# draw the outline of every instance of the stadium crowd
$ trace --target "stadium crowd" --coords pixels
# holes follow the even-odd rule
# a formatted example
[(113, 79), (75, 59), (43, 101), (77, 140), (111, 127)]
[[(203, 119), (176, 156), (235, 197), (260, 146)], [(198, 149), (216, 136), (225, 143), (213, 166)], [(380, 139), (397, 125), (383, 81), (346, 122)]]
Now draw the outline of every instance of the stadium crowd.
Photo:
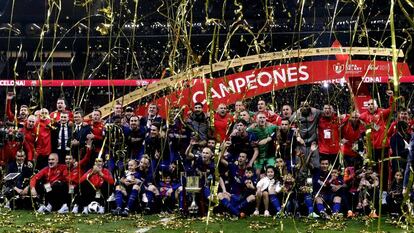
[[(333, 215), (352, 217), (364, 214), (376, 219), (380, 204), (391, 216), (400, 216), (404, 194), (411, 190), (410, 172), (413, 158), (411, 149), (414, 145), (411, 135), (414, 123), (408, 110), (400, 107), (392, 109), (393, 91), (385, 91), (390, 99), (389, 108), (379, 108), (374, 98), (368, 101), (367, 110), (363, 112), (353, 111), (349, 114), (341, 114), (329, 103), (324, 103), (322, 109), (314, 108), (309, 101), (303, 100), (297, 110), (288, 104), (281, 104), (280, 112), (270, 110), (269, 105), (264, 99), (258, 99), (255, 111), (250, 111), (243, 101), (237, 101), (231, 112), (225, 104), (220, 104), (215, 111), (205, 112), (203, 103), (196, 103), (191, 111), (184, 113), (181, 107), (170, 110), (167, 118), (159, 116), (157, 104), (149, 103), (146, 115), (138, 116), (132, 107), (116, 103), (112, 114), (103, 121), (100, 110), (95, 109), (87, 119), (81, 109), (67, 110), (65, 99), (59, 98), (56, 103), (56, 111), (50, 112), (45, 107), (31, 114), (27, 105), (21, 105), (16, 117), (12, 110), (13, 95), (7, 95), (6, 110), (8, 121), (3, 127), (2, 133), (1, 158), (3, 177), (2, 199), (5, 207), (13, 209), (24, 208), (33, 208), (40, 213), (101, 213), (110, 212), (115, 215), (127, 216), (136, 212), (150, 213), (179, 211), (183, 215), (192, 214), (207, 215), (210, 200), (219, 204), (213, 210), (241, 217), (250, 215), (279, 216), (289, 215), (316, 218), (329, 218)], [(387, 128), (388, 116), (392, 117), (391, 126)], [(212, 183), (218, 183), (217, 196), (214, 189)], [(397, 111), (396, 117), (390, 113)]]

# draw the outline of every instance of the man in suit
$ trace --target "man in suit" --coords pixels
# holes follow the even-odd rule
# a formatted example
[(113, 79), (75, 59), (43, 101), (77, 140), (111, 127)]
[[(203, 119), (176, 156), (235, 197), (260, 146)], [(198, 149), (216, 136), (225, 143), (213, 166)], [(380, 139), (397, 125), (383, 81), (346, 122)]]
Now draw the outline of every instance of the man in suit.
[(64, 164), (65, 162), (65, 156), (70, 153), (71, 142), (72, 134), (72, 129), (73, 128), (68, 125), (69, 119), (69, 114), (66, 112), (61, 112), (60, 117), (60, 121), (61, 122), (57, 123), (56, 127), (53, 131), (52, 136), (52, 145), (53, 151), (57, 153), (59, 157), (59, 164)]
[[(7, 174), (14, 173), (20, 173), (16, 178), (11, 181), (6, 183), (6, 185), (9, 185), (10, 191), (6, 193), (6, 196), (9, 201), (5, 205), (13, 209), (19, 206), (21, 206), (20, 203), (23, 204), (22, 199), (23, 197), (28, 195), (29, 187), (29, 180), (33, 173), (33, 165), (26, 162), (26, 155), (23, 150), (19, 150), (16, 154), (16, 160), (8, 163), (7, 170)], [(9, 202), (13, 197), (17, 197), (15, 202)]]
[(72, 156), (78, 160), (79, 161), (80, 160), (79, 156), (85, 154), (85, 146), (88, 140), (87, 135), (91, 133), (91, 127), (87, 124), (84, 123), (83, 115), (83, 111), (75, 111), (74, 116), (74, 123), (72, 137), (71, 144)]
[(150, 103), (148, 107), (147, 116), (142, 117), (140, 120), (140, 127), (145, 129), (146, 132), (149, 133), (151, 126), (154, 123), (158, 123), (162, 126), (166, 125), (165, 124), (164, 120), (158, 113), (159, 109), (157, 105), (154, 103)]

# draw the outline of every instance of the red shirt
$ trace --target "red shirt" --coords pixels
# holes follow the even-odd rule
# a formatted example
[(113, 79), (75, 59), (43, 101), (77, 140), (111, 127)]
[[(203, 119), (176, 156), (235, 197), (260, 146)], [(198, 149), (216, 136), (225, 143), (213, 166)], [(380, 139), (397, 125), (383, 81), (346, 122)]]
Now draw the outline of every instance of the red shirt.
[(334, 115), (331, 117), (327, 117), (321, 116), (319, 120), (318, 129), (318, 141), (319, 153), (326, 154), (337, 154), (339, 150), (339, 127), (338, 118)]
[(36, 131), (36, 124), (32, 129), (28, 129), (27, 126), (26, 126), (20, 130), (24, 134), (24, 138), (23, 145), (24, 149), (27, 155), (27, 159), (30, 161), (32, 161), (34, 156), (35, 149)]
[(82, 160), (78, 163), (76, 167), (74, 167), (70, 168), (68, 172), (67, 179), (69, 182), (70, 183), (74, 185), (78, 185), (80, 182), (80, 178), (83, 176), (84, 172), (83, 168), (88, 164), (90, 158), (91, 152), (92, 151), (88, 148), (86, 152), (86, 154)]
[(50, 125), (51, 121), (48, 119), (44, 120), (40, 119), (38, 121), (38, 125), (37, 127), (39, 131), (38, 132), (36, 144), (36, 151), (39, 157), (40, 156), (47, 156), (51, 153), (52, 149), (51, 140), (51, 134)]
[(17, 153), (17, 151), (21, 149), (22, 145), (22, 143), (14, 141), (15, 140), (9, 140), (7, 141), (6, 141), (2, 148), (0, 150), (0, 163), (5, 164), (6, 164), (10, 161), (15, 160), (15, 156)]
[(218, 142), (222, 142), (228, 139), (228, 137), (227, 133), (229, 127), (233, 120), (233, 117), (229, 114), (228, 113), (224, 116), (222, 116), (215, 112), (214, 119), (215, 137)]
[[(371, 125), (371, 139), (373, 146), (374, 149), (381, 149), (383, 148), (382, 143), (383, 139), (387, 136), (385, 130), (386, 126), (386, 122), (391, 110), (390, 108), (386, 109), (379, 108), (372, 114), (368, 111), (365, 112), (360, 115), (360, 119), (368, 125)], [(389, 140), (387, 139), (384, 145), (385, 148), (389, 147)]]
[(266, 110), (262, 112), (260, 112), (258, 111), (254, 116), (254, 120), (256, 120), (256, 116), (260, 113), (263, 113), (266, 117), (267, 122), (272, 123), (272, 124), (280, 126), (282, 118), (277, 114), (273, 112)]
[(91, 122), (91, 131), (94, 136), (94, 139), (93, 139), (95, 147), (95, 152), (99, 152), (101, 148), (103, 139), (104, 137), (104, 124), (101, 122)]
[(66, 176), (67, 178), (67, 169), (66, 165), (61, 164), (57, 164), (56, 166), (52, 168), (48, 167), (43, 168), (40, 172), (33, 176), (30, 181), (30, 187), (34, 188), (39, 180), (43, 180), (45, 184), (46, 183), (50, 183), (51, 185), (56, 182), (61, 181), (61, 182), (65, 182), (67, 181)]
[(104, 168), (102, 168), (102, 172), (103, 174), (102, 178), (98, 173), (92, 174), (93, 169), (91, 169), (87, 172), (81, 177), (80, 182), (81, 183), (87, 180), (97, 189), (99, 189), (102, 185), (105, 181), (106, 182), (110, 185), (112, 185), (114, 184), (114, 180), (109, 170)]
[(358, 155), (353, 149), (352, 151), (353, 143), (356, 141), (361, 137), (361, 134), (364, 130), (364, 126), (360, 123), (359, 122), (357, 126), (358, 127), (354, 128), (353, 127), (349, 121), (349, 115), (347, 115), (342, 121), (341, 134), (342, 138), (347, 140), (347, 142), (341, 145), (341, 152), (346, 156), (354, 157)]
[[(57, 110), (53, 111), (55, 112), (50, 113), (50, 119), (53, 121), (51, 122), (56, 122), (60, 121), (60, 118), (61, 112)], [(72, 111), (66, 110), (64, 111), (67, 112), (69, 117), (69, 121), (72, 121), (73, 123), (73, 115)]]
[[(8, 99), (6, 101), (6, 113), (8, 121), (13, 122), (15, 121), (15, 116), (11, 108), (11, 101), (12, 100)], [(22, 120), (17, 119), (17, 123), (19, 124), (23, 124), (25, 121), (26, 120), (20, 121)]]

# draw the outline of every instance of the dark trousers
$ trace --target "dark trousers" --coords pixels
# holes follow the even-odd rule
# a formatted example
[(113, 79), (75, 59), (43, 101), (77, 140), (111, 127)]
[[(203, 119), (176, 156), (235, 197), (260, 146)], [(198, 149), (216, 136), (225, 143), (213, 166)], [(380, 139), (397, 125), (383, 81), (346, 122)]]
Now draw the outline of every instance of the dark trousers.
[(35, 168), (40, 171), (42, 169), (46, 167), (47, 165), (48, 167), (48, 155), (38, 155), (36, 159), (37, 159), (36, 162)]
[(53, 183), (51, 186), (51, 191), (47, 193), (43, 185), (43, 184), (37, 186), (38, 193), (40, 197), (40, 200), (45, 200), (44, 203), (46, 205), (51, 204), (53, 210), (58, 210), (65, 203), (68, 198), (68, 187), (67, 183), (61, 182), (60, 181)]
[(98, 202), (101, 206), (105, 206), (107, 198), (109, 197), (112, 191), (112, 187), (105, 182), (102, 185), (99, 189), (101, 195), (98, 199), (96, 196), (97, 190), (87, 181), (85, 181), (80, 184), (79, 190), (79, 194), (75, 199), (75, 203), (78, 204), (78, 205), (80, 209), (84, 207), (89, 205), (92, 201), (94, 201)]

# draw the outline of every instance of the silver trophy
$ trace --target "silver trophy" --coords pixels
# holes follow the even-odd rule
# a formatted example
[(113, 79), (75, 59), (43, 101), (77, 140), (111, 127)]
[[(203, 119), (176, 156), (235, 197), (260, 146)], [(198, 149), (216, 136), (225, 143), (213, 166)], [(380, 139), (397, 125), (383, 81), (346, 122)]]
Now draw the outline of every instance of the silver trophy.
[(198, 214), (198, 210), (199, 208), (197, 204), (196, 205), (195, 197), (196, 193), (199, 193), (201, 189), (199, 183), (200, 176), (186, 176), (186, 174), (185, 172), (181, 175), (185, 177), (187, 181), (186, 186), (185, 188), (186, 192), (191, 193), (192, 197), (192, 201), (188, 209), (189, 213), (190, 214), (194, 215)]

